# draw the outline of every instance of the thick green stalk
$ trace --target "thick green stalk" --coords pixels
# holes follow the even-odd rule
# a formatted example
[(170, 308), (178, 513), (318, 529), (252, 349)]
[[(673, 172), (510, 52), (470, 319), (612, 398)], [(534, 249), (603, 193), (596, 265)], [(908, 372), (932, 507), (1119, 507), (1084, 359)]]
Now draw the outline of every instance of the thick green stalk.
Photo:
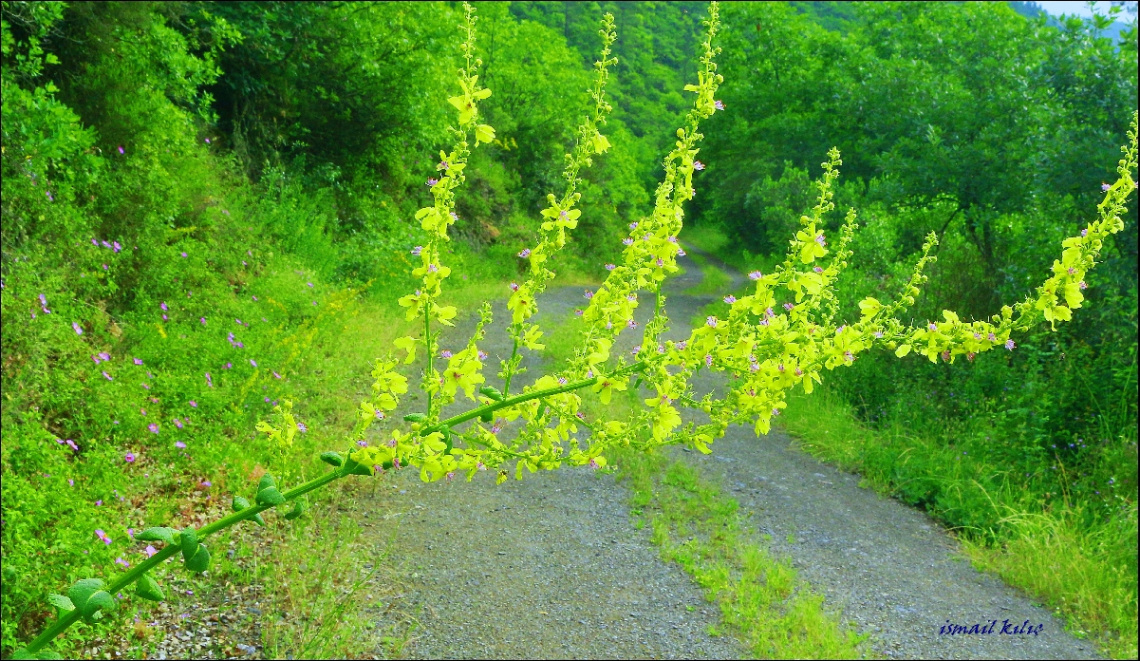
[[(180, 550), (178, 545), (170, 544), (145, 561), (135, 566), (105, 588), (108, 593), (115, 594), (126, 588), (163, 561), (177, 554)], [(48, 643), (80, 619), (80, 610), (76, 608), (62, 617), (46, 629), (22, 650), (23, 654), (34, 654), (40, 650)], [(201, 539), (274, 507), (269, 505), (256, 505), (230, 514), (196, 531), (198, 538)], [(327, 473), (294, 488), (283, 494), (287, 502), (327, 484), (348, 474), (345, 468), (341, 468)]]
[[(590, 378), (527, 393), (489, 403), (425, 428), (419, 432), (419, 436), (425, 436), (443, 429), (481, 416), (486, 413), (509, 407), (521, 403), (583, 388), (596, 384), (601, 377)], [(645, 362), (639, 362), (615, 372), (610, 376), (617, 376), (640, 371), (646, 367)]]

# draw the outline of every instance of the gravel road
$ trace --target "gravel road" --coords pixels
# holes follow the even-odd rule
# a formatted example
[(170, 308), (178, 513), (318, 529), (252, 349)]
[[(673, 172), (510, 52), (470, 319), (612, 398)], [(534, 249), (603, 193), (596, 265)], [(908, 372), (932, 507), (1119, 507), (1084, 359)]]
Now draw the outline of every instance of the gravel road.
[[(415, 614), (422, 626), (405, 649), (413, 657), (667, 657), (740, 658), (744, 648), (732, 638), (708, 634), (718, 625), (717, 610), (678, 567), (661, 562), (645, 531), (633, 529), (626, 505), (627, 491), (611, 477), (586, 470), (561, 470), (495, 486), (490, 475), (481, 475), (473, 482), (422, 484), (414, 471), (402, 471), (360, 507), (374, 523), (380, 516), (399, 525), (372, 525), (363, 541), (390, 550), (409, 582), (398, 609)], [(861, 632), (870, 634), (873, 652), (889, 657), (944, 658), (1098, 658), (1094, 646), (1065, 633), (1061, 621), (997, 578), (975, 571), (959, 553), (954, 539), (927, 515), (858, 486), (859, 477), (841, 472), (797, 450), (787, 435), (778, 430), (758, 439), (747, 429), (733, 427), (708, 456), (676, 450), (675, 456), (689, 462), (735, 497), (757, 533), (770, 535), (773, 552), (790, 558), (802, 576)], [(713, 298), (682, 294), (700, 281), (700, 270), (684, 259), (686, 273), (671, 282), (668, 309), (676, 327), (672, 336), (684, 335), (688, 320)], [(583, 301), (580, 287), (550, 290), (541, 300), (539, 322), (556, 323)], [(992, 627), (993, 634), (940, 635), (945, 624)], [(484, 346), (494, 363), (510, 348), (492, 341), (501, 334), (490, 328)], [(706, 379), (697, 388), (715, 389), (718, 384)], [(647, 299), (639, 310), (646, 315), (653, 305)], [(495, 319), (506, 318), (500, 301)]]

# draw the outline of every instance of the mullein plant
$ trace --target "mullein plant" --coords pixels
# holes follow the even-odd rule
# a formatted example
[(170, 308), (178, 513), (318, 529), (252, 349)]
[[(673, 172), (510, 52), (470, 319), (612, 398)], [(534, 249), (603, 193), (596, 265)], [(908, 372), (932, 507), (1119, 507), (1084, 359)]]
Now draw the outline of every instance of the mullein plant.
[[(1032, 295), (985, 320), (965, 321), (949, 310), (938, 320), (911, 327), (899, 319), (919, 293), (937, 240), (931, 233), (907, 284), (894, 301), (861, 300), (859, 320), (837, 321), (839, 303), (832, 286), (851, 256), (850, 242), (857, 225), (851, 210), (830, 246), (823, 229), (841, 159), (834, 148), (823, 165), (816, 206), (804, 216), (783, 262), (770, 273), (751, 272), (752, 293), (724, 299), (730, 306), (725, 318), (710, 316), (682, 341), (663, 340), (668, 325), (662, 283), (677, 270), (685, 203), (693, 197), (701, 121), (723, 108), (715, 93), (723, 78), (716, 72), (718, 5), (709, 6), (697, 83), (684, 87), (696, 97), (665, 163), (652, 214), (630, 223), (620, 264), (608, 264), (609, 275), (580, 313), (585, 323), (580, 344), (565, 368), (511, 394), (524, 351), (540, 351), (542, 331), (534, 321), (538, 297), (554, 276), (549, 263), (569, 240), (580, 219), (580, 173), (611, 146), (601, 131), (610, 108), (604, 93), (615, 35), (612, 15), (605, 15), (600, 31), (603, 47), (589, 95), (593, 107), (577, 130), (576, 145), (566, 157), (565, 186), (540, 213), (538, 243), (518, 253), (529, 262), (529, 275), (523, 283), (511, 283), (508, 303), (511, 355), (500, 363), (501, 389), (487, 383), (485, 354), (478, 346), (493, 315), (485, 303), (474, 332), (462, 351), (439, 353), (439, 326), (453, 326), (458, 310), (441, 304), (443, 287), (451, 271), (442, 261), (451, 226), (458, 221), (454, 202), (472, 149), (494, 140), (494, 128), (480, 123), (479, 104), (492, 93), (478, 84), (474, 9), (465, 3), (464, 66), (457, 75), (461, 93), (447, 100), (457, 111), (451, 151), (441, 152), (437, 178), (429, 180), (434, 203), (415, 214), (429, 239), (414, 251), (421, 263), (412, 271), (420, 287), (398, 300), (422, 333), (395, 341), (400, 354), (376, 361), (371, 395), (362, 401), (347, 453), (325, 452), (320, 457), (331, 469), (319, 477), (284, 491), (269, 474), (261, 478), (252, 501), (235, 495), (231, 514), (199, 529), (150, 528), (134, 537), (141, 542), (164, 542), (162, 549), (109, 583), (93, 578), (80, 580), (64, 594), (48, 598), (61, 615), (16, 657), (53, 658), (46, 644), (75, 622), (99, 620), (117, 604), (112, 596), (134, 584), (138, 597), (161, 601), (164, 591), (147, 572), (179, 553), (187, 570), (203, 573), (211, 564), (204, 538), (247, 519), (264, 526), (263, 512), (289, 503), (286, 520), (303, 515), (306, 494), (341, 478), (415, 467), (427, 483), (463, 472), (469, 480), (482, 470), (497, 471), (497, 482), (532, 472), (566, 466), (606, 466), (605, 451), (619, 445), (643, 450), (681, 442), (702, 452), (732, 424), (752, 424), (758, 434), (767, 432), (797, 384), (810, 394), (824, 371), (851, 364), (861, 352), (884, 346), (901, 358), (912, 352), (949, 362), (997, 348), (1015, 349), (1012, 335), (1042, 323), (1066, 322), (1082, 304), (1086, 278), (1108, 236), (1122, 230), (1127, 200), (1136, 187), (1137, 119), (1135, 113), (1114, 185), (1105, 185), (1096, 220), (1064, 243), (1051, 275)], [(426, 411), (404, 414), (405, 425), (377, 444), (362, 440), (369, 425), (397, 412), (409, 386), (400, 365), (415, 365), (420, 349), (425, 355), (420, 387), (427, 396)], [(627, 420), (587, 419), (581, 410), (583, 393), (609, 405), (613, 392), (630, 389), (630, 379), (653, 395)], [(610, 353), (619, 332), (638, 328), (633, 314), (643, 296), (651, 294), (654, 308), (631, 358)], [(289, 445), (299, 428), (288, 401), (276, 409), (277, 421), (257, 426), (278, 444)], [(728, 373), (733, 378), (726, 396), (697, 395), (690, 380), (702, 370)], [(464, 413), (443, 419), (441, 411), (461, 394), (476, 405)], [(683, 423), (680, 407), (699, 410), (705, 423)], [(499, 432), (510, 423), (518, 429), (510, 441), (500, 441)]]

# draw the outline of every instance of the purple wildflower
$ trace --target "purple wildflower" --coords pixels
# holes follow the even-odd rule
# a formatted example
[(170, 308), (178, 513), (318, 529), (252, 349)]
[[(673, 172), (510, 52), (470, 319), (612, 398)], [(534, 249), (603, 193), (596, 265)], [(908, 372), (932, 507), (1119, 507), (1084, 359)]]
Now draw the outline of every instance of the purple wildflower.
[(704, 170), (705, 166), (701, 161), (697, 160), (698, 161), (694, 161), (693, 166), (695, 170), (700, 171)]
[(442, 350), (440, 353), (441, 358), (450, 359), (453, 355), (451, 351), (449, 350)]
[(1004, 346), (1008, 350), (1012, 351), (1016, 346), (1015, 342), (1011, 339), (1007, 339)]
[(729, 295), (723, 298), (724, 302), (731, 305), (731, 304), (735, 303), (737, 299), (732, 295)]
[(725, 108), (723, 102), (720, 100), (716, 100), (714, 103), (715, 108), (718, 110), (724, 110)]
[(706, 324), (710, 327), (715, 328), (717, 327), (717, 318), (714, 316), (708, 316), (706, 320)]
[(127, 452), (124, 457), (124, 460), (129, 463), (133, 463), (135, 461), (136, 457), (133, 453), (129, 452)]
[(176, 448), (180, 449), (184, 449), (187, 447), (185, 443), (181, 441), (176, 441), (174, 445), (175, 445)]
[(158, 552), (152, 545), (148, 545), (144, 550), (144, 552), (148, 558), (152, 557)]
[(1111, 189), (1111, 185), (1110, 185), (1106, 183), (1102, 183), (1102, 191), (1105, 192), (1109, 191)]
[(303, 433), (307, 433), (307, 427), (304, 423), (298, 422), (297, 425), (298, 429)]
[(252, 366), (256, 368), (258, 366), (255, 360), (251, 358), (249, 361)]
[(524, 248), (523, 250), (518, 253), (518, 257), (523, 258), (528, 258), (531, 254), (531, 250), (528, 248)]
[(763, 276), (762, 272), (758, 270), (755, 270), (749, 273), (749, 278), (753, 280), (760, 280)]
[(189, 403), (190, 406), (196, 408), (197, 406), (197, 404), (195, 400), (190, 400)]
[(173, 422), (177, 428), (182, 429), (183, 425), (179, 418), (173, 418)]
[(120, 154), (125, 154), (125, 151), (123, 146), (119, 145), (117, 148)]
[(148, 425), (148, 430), (155, 434), (159, 434), (159, 427), (156, 423), (152, 423)]
[(113, 377), (111, 377), (106, 371), (102, 371), (103, 375), (108, 381), (113, 381)]
[(633, 244), (635, 239), (628, 237), (622, 240), (624, 245), (629, 246)]
[(606, 270), (611, 271), (612, 271), (617, 267), (613, 264), (606, 264), (605, 266)]
[(440, 182), (437, 179), (433, 178), (429, 178), (426, 183), (429, 187), (433, 187)]
[(83, 330), (80, 325), (76, 322), (73, 322), (72, 326), (75, 331), (78, 335), (82, 335), (83, 334)]

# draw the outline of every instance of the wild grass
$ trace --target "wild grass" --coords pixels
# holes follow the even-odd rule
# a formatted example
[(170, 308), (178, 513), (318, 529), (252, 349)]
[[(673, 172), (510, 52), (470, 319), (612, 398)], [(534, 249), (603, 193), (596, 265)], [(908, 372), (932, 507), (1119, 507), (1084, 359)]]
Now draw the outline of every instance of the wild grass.
[(787, 560), (773, 557), (761, 541), (750, 536), (740, 514), (738, 503), (683, 462), (668, 459), (663, 453), (644, 453), (622, 450), (613, 453), (610, 460), (619, 466), (618, 478), (630, 487), (631, 512), (636, 526), (650, 525), (653, 540), (664, 560), (678, 563), (704, 591), (707, 599), (719, 607), (724, 626), (744, 643), (755, 658), (864, 658), (869, 652), (861, 637), (826, 608), (822, 596), (811, 589)]

